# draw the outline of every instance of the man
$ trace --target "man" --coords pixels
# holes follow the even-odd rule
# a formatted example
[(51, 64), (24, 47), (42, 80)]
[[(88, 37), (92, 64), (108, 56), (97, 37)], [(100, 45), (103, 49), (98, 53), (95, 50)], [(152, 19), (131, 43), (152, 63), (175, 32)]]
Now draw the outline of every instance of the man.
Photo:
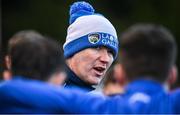
[(95, 88), (94, 86), (98, 85), (101, 80), (110, 66), (111, 66), (112, 62), (116, 59), (118, 51), (118, 43), (116, 31), (115, 29), (108, 19), (107, 19), (103, 16), (99, 14), (94, 13), (94, 9), (93, 8), (89, 3), (85, 2), (76, 2), (71, 6), (70, 11), (70, 25), (68, 28), (67, 34), (66, 41), (64, 44), (64, 56), (65, 56), (68, 68), (68, 78), (65, 84), (65, 87), (75, 87), (90, 91), (94, 90)]
[[(9, 74), (13, 74), (13, 76), (19, 75), (26, 76), (31, 78), (33, 77), (36, 79), (51, 82), (49, 83), (54, 83), (54, 80), (59, 79), (63, 79), (65, 75), (62, 74), (64, 74), (63, 70), (64, 68), (63, 57), (60, 57), (60, 55), (62, 51), (60, 47), (58, 46), (56, 42), (50, 39), (43, 37), (42, 35), (35, 31), (31, 30), (25, 30), (17, 33), (9, 40), (8, 47), (8, 54), (5, 58), (6, 65)], [(7, 80), (11, 79), (11, 75), (9, 75), (3, 80)], [(56, 60), (58, 59), (57, 55), (61, 58), (58, 58), (61, 60)], [(47, 56), (47, 58), (43, 58), (43, 56)], [(52, 68), (47, 68), (47, 66), (51, 67)], [(58, 70), (53, 70), (53, 69), (57, 69)], [(60, 49), (56, 49), (56, 48), (58, 48)], [(55, 45), (53, 46), (50, 45)], [(58, 71), (61, 70), (60, 72)], [(58, 81), (61, 82), (60, 80)]]
[[(0, 113), (4, 113), (2, 112), (9, 113), (18, 113), (24, 111), (29, 112), (33, 111), (33, 110), (37, 112), (41, 110), (36, 110), (30, 106), (34, 104), (38, 107), (41, 108), (45, 108), (43, 103), (44, 103), (49, 100), (44, 100), (44, 98), (41, 98), (36, 100), (30, 99), (32, 95), (44, 94), (42, 93), (47, 90), (47, 95), (49, 95), (48, 92), (48, 87), (45, 86), (52, 86), (54, 85), (50, 85), (52, 79), (58, 78), (60, 77), (64, 77), (63, 75), (64, 63), (62, 51), (60, 49), (60, 45), (51, 39), (46, 38), (34, 31), (28, 30), (24, 31), (21, 31), (16, 34), (9, 40), (8, 47), (8, 55), (6, 58), (6, 62), (7, 68), (11, 71), (12, 75), (13, 75), (11, 79), (5, 81), (0, 85), (1, 89), (0, 94), (2, 97), (5, 96), (6, 98), (1, 98), (0, 101), (0, 109), (1, 107)], [(18, 89), (11, 89), (11, 87), (18, 87), (20, 86), (26, 93), (26, 91), (31, 94), (29, 95), (21, 95), (21, 93), (19, 93)], [(43, 83), (42, 91), (37, 92), (32, 90), (30, 89), (32, 88), (41, 88), (36, 86), (42, 85)], [(22, 103), (26, 101), (30, 102), (27, 106), (26, 106)], [(15, 101), (16, 99), (20, 99), (20, 101), (16, 102)], [(40, 107), (38, 103), (42, 104)], [(28, 109), (26, 108), (30, 108), (32, 109)], [(2, 92), (5, 91), (5, 93)], [(46, 95), (43, 96), (46, 97)]]

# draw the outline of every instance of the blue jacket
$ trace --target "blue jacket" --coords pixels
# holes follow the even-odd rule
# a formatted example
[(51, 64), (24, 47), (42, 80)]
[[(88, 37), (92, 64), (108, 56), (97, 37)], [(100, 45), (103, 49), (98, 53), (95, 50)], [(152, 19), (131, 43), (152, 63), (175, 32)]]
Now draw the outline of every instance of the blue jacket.
[(72, 89), (70, 90), (58, 87), (52, 86), (46, 83), (34, 80), (25, 79), (23, 78), (15, 77), (15, 79), (8, 81), (2, 82), (0, 85), (0, 113), (89, 113), (106, 113), (104, 114), (113, 113), (127, 113), (125, 114), (132, 113), (150, 113), (154, 114), (161, 113), (161, 114), (168, 113), (180, 113), (180, 91), (178, 90), (172, 93), (166, 92), (163, 87), (159, 84), (153, 81), (141, 80), (135, 81), (129, 84), (126, 88), (126, 93), (119, 95), (111, 97), (107, 97), (100, 95), (87, 94), (81, 91)]
[(69, 88), (75, 88), (73, 87), (81, 89), (87, 92), (89, 92), (95, 89), (95, 88), (92, 87), (92, 85), (86, 83), (82, 80), (68, 67), (66, 67), (67, 75), (67, 79), (64, 85), (64, 87)]

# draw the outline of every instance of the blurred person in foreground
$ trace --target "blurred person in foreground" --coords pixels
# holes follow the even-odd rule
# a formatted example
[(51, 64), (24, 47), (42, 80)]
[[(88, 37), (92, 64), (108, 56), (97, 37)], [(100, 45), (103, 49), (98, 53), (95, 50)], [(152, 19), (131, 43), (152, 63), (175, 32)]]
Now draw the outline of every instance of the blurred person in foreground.
[(120, 69), (121, 66), (120, 63), (115, 63), (107, 72), (104, 78), (101, 83), (102, 91), (101, 89), (102, 93), (103, 93), (108, 96), (116, 96), (116, 95), (124, 93), (124, 87), (126, 83), (126, 81), (125, 76), (122, 75)]
[(104, 76), (106, 72), (116, 58), (118, 53), (118, 42), (116, 30), (109, 20), (100, 14), (95, 13), (94, 9), (93, 8), (89, 3), (83, 1), (81, 2), (75, 2), (70, 8), (70, 18), (69, 20), (70, 26), (68, 27), (66, 41), (64, 44), (64, 56), (65, 56), (68, 68), (67, 75), (68, 79), (65, 83), (65, 87), (70, 87), (68, 88), (74, 87), (82, 89), (89, 92), (90, 91), (94, 90)]
[[(4, 72), (4, 80), (8, 80), (13, 79), (17, 77), (27, 78), (40, 80), (45, 81), (46, 81), (52, 84), (59, 85), (64, 84), (62, 83), (61, 83), (65, 77), (64, 70), (63, 71), (64, 66), (62, 61), (63, 57), (60, 57), (62, 50), (58, 44), (54, 41), (49, 38), (46, 38), (39, 33), (33, 30), (26, 30), (18, 32), (9, 40), (8, 45), (8, 53), (5, 58), (6, 67), (8, 70)], [(58, 58), (59, 55), (59, 60)]]
[[(8, 54), (6, 57), (6, 64), (8, 69), (11, 70), (12, 76), (9, 80), (6, 80), (0, 84), (0, 90), (1, 88), (0, 95), (0, 113), (18, 113), (24, 111), (29, 112), (33, 112), (33, 110), (37, 112), (36, 107), (45, 109), (47, 105), (44, 105), (44, 103), (49, 100), (44, 100), (45, 97), (48, 97), (49, 94), (48, 91), (51, 87), (60, 87), (60, 83), (64, 80), (59, 78), (64, 78), (64, 69), (65, 63), (61, 47), (58, 43), (51, 39), (47, 38), (43, 36), (37, 32), (32, 30), (24, 30), (26, 31), (21, 31), (17, 33), (9, 40), (8, 45)], [(47, 95), (45, 95), (39, 99), (34, 99), (33, 96), (38, 96), (38, 94), (45, 94), (42, 92), (47, 92)], [(21, 89), (28, 92), (28, 95), (20, 93), (17, 87), (21, 87)], [(42, 90), (37, 92), (31, 89), (34, 88), (40, 89)], [(26, 101), (28, 105), (22, 104)], [(3, 90), (7, 93), (2, 93)], [(38, 87), (42, 85), (44, 87)], [(16, 102), (16, 99), (20, 100)], [(33, 108), (34, 103), (36, 105)], [(58, 82), (57, 84), (57, 80), (59, 80)], [(4, 97), (5, 95), (6, 99)]]

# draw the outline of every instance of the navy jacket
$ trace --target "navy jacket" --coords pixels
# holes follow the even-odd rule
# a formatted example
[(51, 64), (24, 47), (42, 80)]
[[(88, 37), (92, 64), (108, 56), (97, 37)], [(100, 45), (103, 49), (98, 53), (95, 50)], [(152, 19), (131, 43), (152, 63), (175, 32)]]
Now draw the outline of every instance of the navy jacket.
[(92, 87), (92, 85), (86, 83), (82, 80), (68, 67), (66, 67), (67, 75), (67, 80), (65, 82), (64, 87), (69, 88), (75, 88), (73, 87), (81, 89), (87, 92), (89, 92), (95, 89), (95, 88)]
[(81, 91), (72, 89), (70, 90), (62, 88), (49, 85), (49, 84), (34, 80), (25, 79), (23, 78), (15, 77), (15, 79), (9, 81), (5, 81), (0, 84), (0, 113), (78, 113), (88, 113), (86, 114), (93, 113), (103, 113), (107, 114), (118, 113), (126, 113), (124, 114), (133, 113), (141, 113), (145, 114), (150, 113), (155, 114), (162, 113), (160, 114), (180, 113), (180, 90), (175, 91), (171, 93), (166, 92), (162, 86), (158, 83), (153, 81), (143, 80), (134, 81), (127, 86), (124, 94), (111, 97), (107, 97), (100, 95), (88, 94)]

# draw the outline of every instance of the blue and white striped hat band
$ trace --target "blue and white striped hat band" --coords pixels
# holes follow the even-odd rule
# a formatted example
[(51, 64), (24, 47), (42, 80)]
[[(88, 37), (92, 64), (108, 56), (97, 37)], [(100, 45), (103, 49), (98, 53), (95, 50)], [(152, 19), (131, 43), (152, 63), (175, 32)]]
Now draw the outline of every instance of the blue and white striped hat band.
[(84, 49), (94, 47), (104, 46), (110, 49), (112, 49), (113, 55), (113, 57), (117, 57), (118, 49), (118, 43), (117, 38), (116, 38), (113, 36), (109, 34), (100, 32), (95, 32), (97, 33), (91, 33), (87, 35), (81, 37), (72, 41), (65, 46), (64, 49), (64, 56), (67, 58), (73, 56), (73, 54), (74, 54)]

